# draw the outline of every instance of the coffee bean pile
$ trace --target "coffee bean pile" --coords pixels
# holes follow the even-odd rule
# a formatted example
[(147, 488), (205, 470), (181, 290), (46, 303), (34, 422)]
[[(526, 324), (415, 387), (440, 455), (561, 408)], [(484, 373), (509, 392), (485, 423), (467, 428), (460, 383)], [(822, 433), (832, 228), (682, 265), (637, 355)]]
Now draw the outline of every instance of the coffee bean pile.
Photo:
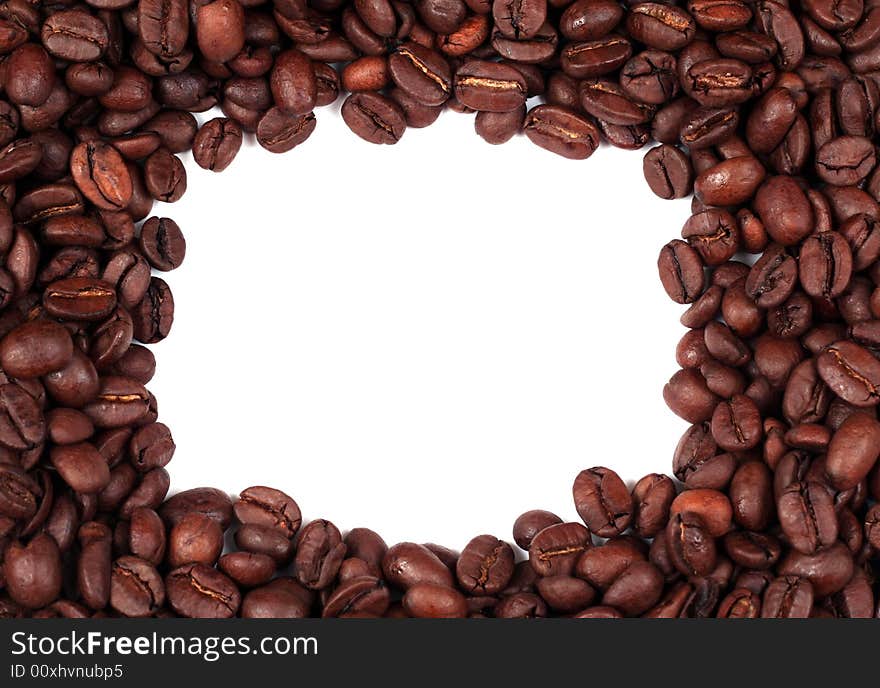
[[(602, 0), (230, 0), (0, 0), (0, 616), (416, 617), (746, 617), (875, 616), (880, 543), (880, 177), (875, 140), (880, 121), (880, 2), (876, 0), (690, 0), (685, 4)], [(513, 525), (514, 546), (487, 534), (476, 537), (459, 553), (433, 544), (387, 544), (366, 528), (343, 533), (325, 519), (304, 524), (294, 499), (267, 486), (247, 488), (236, 498), (207, 487), (167, 497), (174, 442), (147, 387), (156, 369), (150, 345), (168, 336), (175, 315), (171, 289), (155, 272), (174, 270), (185, 260), (186, 240), (174, 220), (150, 215), (154, 201), (175, 202), (187, 188), (186, 169), (177, 154), (191, 150), (198, 166), (218, 172), (230, 166), (247, 135), (276, 154), (302, 145), (315, 128), (314, 108), (334, 103), (342, 93), (342, 117), (354, 134), (376, 144), (395, 144), (408, 129), (429, 126), (445, 108), (474, 115), (477, 134), (496, 145), (522, 132), (538, 146), (571, 159), (585, 159), (606, 143), (631, 150), (656, 142), (644, 157), (645, 178), (656, 195), (672, 199), (693, 195), (692, 215), (658, 258), (661, 283), (673, 301), (690, 306), (680, 319), (688, 329), (676, 352), (680, 368), (663, 391), (668, 407), (691, 424), (674, 452), (673, 474), (649, 474), (629, 489), (614, 471), (598, 466), (577, 475), (572, 496), (583, 523), (567, 523), (548, 511), (527, 511)], [(224, 115), (199, 124), (194, 115), (217, 107)]]

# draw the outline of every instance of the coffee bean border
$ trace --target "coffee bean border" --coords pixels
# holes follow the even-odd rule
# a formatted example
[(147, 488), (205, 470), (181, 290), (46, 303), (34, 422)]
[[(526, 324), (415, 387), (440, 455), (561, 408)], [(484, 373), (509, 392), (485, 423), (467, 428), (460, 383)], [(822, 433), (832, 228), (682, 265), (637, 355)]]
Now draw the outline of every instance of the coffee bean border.
[[(0, 616), (387, 617), (874, 617), (880, 526), (880, 421), (880, 179), (875, 142), (880, 110), (880, 4), (875, 0), (703, 0), (626, 3), (606, 0), (163, 0), (0, 0)], [(156, 364), (148, 347), (169, 335), (175, 311), (170, 287), (155, 273), (180, 267), (187, 245), (172, 219), (150, 216), (154, 201), (175, 202), (186, 190), (185, 150), (208, 171), (228, 168), (248, 135), (272, 153), (286, 152), (307, 141), (315, 126), (314, 108), (334, 103), (343, 91), (342, 117), (353, 133), (375, 144), (395, 144), (409, 128), (429, 126), (445, 108), (474, 115), (477, 134), (495, 145), (523, 132), (536, 145), (570, 159), (587, 159), (603, 142), (635, 151), (654, 141), (643, 160), (646, 181), (661, 198), (693, 197), (691, 218), (658, 257), (659, 280), (672, 300), (689, 306), (680, 321), (689, 328), (675, 352), (681, 368), (663, 390), (668, 407), (692, 424), (674, 452), (673, 477), (651, 473), (630, 488), (608, 467), (585, 469), (575, 479), (572, 496), (583, 523), (566, 523), (547, 511), (527, 511), (513, 525), (513, 544), (480, 534), (459, 553), (433, 544), (400, 543), (389, 548), (378, 534), (360, 527), (344, 535), (326, 519), (306, 523), (292, 497), (268, 487), (249, 487), (234, 499), (215, 488), (198, 488), (167, 498), (174, 443), (147, 388)], [(198, 125), (194, 115), (219, 105), (224, 115)], [(223, 552), (228, 531), (236, 548)]]

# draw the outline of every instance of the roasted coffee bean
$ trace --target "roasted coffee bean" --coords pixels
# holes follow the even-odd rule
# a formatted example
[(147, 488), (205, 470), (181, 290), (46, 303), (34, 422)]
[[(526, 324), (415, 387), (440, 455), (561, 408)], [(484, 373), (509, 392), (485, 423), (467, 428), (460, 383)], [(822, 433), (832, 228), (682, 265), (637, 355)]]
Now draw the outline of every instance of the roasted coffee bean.
[(871, 407), (880, 403), (880, 395), (877, 390), (880, 385), (880, 362), (866, 349), (849, 341), (842, 340), (825, 348), (817, 357), (817, 367), (818, 373), (832, 391), (848, 403), (861, 407)]
[(697, 28), (693, 19), (684, 9), (673, 6), (650, 2), (633, 5), (626, 19), (626, 26), (631, 35), (641, 42), (653, 48), (670, 51), (681, 49), (693, 40)]
[(294, 500), (282, 492), (271, 488), (256, 486), (243, 491), (233, 506), (233, 512), (237, 520), (243, 524), (253, 524), (269, 527), (277, 530), (287, 538), (293, 538), (299, 530), (302, 519), (300, 509)]
[(192, 513), (185, 516), (173, 526), (169, 533), (166, 559), (169, 566), (175, 568), (188, 564), (196, 563), (213, 566), (219, 557), (223, 547), (223, 532), (219, 524), (207, 515), (196, 513)]
[(568, 44), (562, 51), (560, 56), (561, 66), (565, 74), (574, 79), (592, 78), (606, 75), (615, 72), (625, 65), (634, 52), (630, 41), (620, 35), (611, 35), (599, 39)]
[(529, 549), (531, 542), (535, 535), (545, 528), (557, 524), (562, 523), (562, 519), (550, 512), (539, 510), (533, 510), (524, 513), (518, 517), (513, 526), (513, 536), (514, 540), (519, 547), (525, 550)]
[(452, 73), (446, 60), (440, 55), (416, 43), (406, 43), (388, 57), (388, 67), (391, 77), (399, 88), (408, 93), (418, 101), (429, 106), (437, 106), (443, 104), (452, 94)]
[(257, 125), (256, 134), (258, 143), (267, 150), (274, 153), (283, 153), (291, 150), (305, 141), (311, 135), (316, 125), (316, 120), (313, 113), (308, 113), (304, 115), (290, 115), (277, 108), (271, 108), (262, 116)]
[(337, 529), (331, 522), (320, 520), (312, 522), (301, 530), (297, 537), (297, 550), (294, 562), (294, 572), (299, 582), (310, 590), (319, 590), (327, 587), (335, 577), (347, 550)]
[(842, 136), (826, 142), (816, 153), (816, 171), (820, 178), (827, 183), (840, 186), (856, 185), (863, 181), (873, 170), (877, 161), (874, 146), (870, 139), (857, 136)]
[(241, 603), (241, 596), (235, 584), (223, 574), (203, 564), (196, 563), (183, 566), (172, 571), (165, 577), (165, 586), (168, 602), (179, 615), (191, 618), (229, 618), (235, 616)]
[(698, 253), (689, 245), (683, 241), (673, 240), (662, 249), (658, 262), (658, 268), (663, 286), (670, 298), (677, 303), (685, 304), (692, 303), (699, 297), (703, 290), (705, 282), (703, 270), (703, 263)]
[(457, 580), (464, 590), (473, 595), (494, 595), (506, 588), (513, 574), (514, 566), (514, 554), (511, 546), (491, 536), (486, 535), (473, 538), (462, 552), (456, 564), (456, 572)]
[(809, 618), (814, 603), (814, 593), (810, 581), (791, 576), (785, 576), (776, 579), (768, 586), (764, 594), (761, 609), (761, 618)]
[(173, 324), (174, 316), (174, 303), (173, 296), (166, 282), (158, 277), (153, 277), (142, 301), (132, 311), (132, 316), (135, 338), (146, 344), (156, 343), (167, 337)]
[(655, 110), (655, 106), (643, 103), (630, 98), (617, 83), (606, 79), (589, 79), (580, 83), (580, 105), (591, 115), (610, 124), (625, 126), (643, 124), (651, 119)]
[(550, 526), (539, 532), (532, 540), (529, 550), (529, 560), (535, 572), (542, 576), (570, 575), (580, 555), (591, 546), (590, 531), (582, 525), (577, 523), (562, 523)]
[(599, 147), (600, 133), (596, 126), (584, 117), (558, 106), (550, 105), (541, 105), (531, 109), (525, 119), (523, 130), (529, 139), (538, 146), (567, 158), (579, 160), (588, 158)]
[(95, 141), (82, 143), (75, 147), (71, 154), (70, 168), (75, 183), (86, 198), (101, 209), (112, 210), (124, 209), (129, 203), (132, 197), (132, 180), (122, 157), (116, 149), (108, 144)]
[(52, 282), (46, 289), (43, 296), (43, 304), (47, 312), (57, 318), (88, 321), (100, 320), (109, 315), (116, 306), (116, 292), (112, 285), (104, 281), (91, 278), (73, 277)]
[(395, 144), (400, 140), (406, 128), (406, 122), (403, 112), (395, 102), (377, 93), (365, 92), (350, 95), (342, 105), (342, 117), (351, 130), (366, 141), (377, 144)]
[(144, 164), (144, 181), (147, 191), (154, 199), (168, 203), (173, 203), (180, 199), (187, 189), (187, 181), (186, 172), (180, 159), (165, 148), (160, 148), (148, 157)]
[(573, 492), (576, 509), (590, 531), (602, 537), (611, 537), (619, 534), (628, 528), (632, 519), (633, 506), (631, 495), (623, 482), (615, 472), (603, 467), (599, 467), (582, 471), (574, 481)]
[(206, 60), (219, 63), (230, 61), (242, 52), (246, 41), (246, 15), (242, 4), (236, 0), (215, 0), (204, 4), (200, 4), (196, 11), (196, 38), (200, 52)]
[(0, 365), (6, 374), (19, 378), (35, 378), (60, 370), (68, 365), (73, 355), (73, 343), (68, 331), (62, 326), (50, 321), (36, 320), (22, 324), (0, 340)]
[(115, 611), (127, 617), (145, 617), (153, 615), (163, 607), (165, 600), (165, 586), (161, 577), (154, 566), (149, 562), (135, 556), (123, 556), (112, 563), (110, 604)]
[(640, 537), (652, 537), (665, 527), (668, 517), (669, 508), (675, 497), (676, 492), (674, 483), (669, 477), (659, 474), (650, 474), (637, 482), (632, 491), (633, 505), (633, 529)]
[(440, 560), (434, 553), (425, 546), (413, 543), (401, 543), (389, 548), (382, 561), (382, 568), (385, 578), (393, 585), (404, 590), (418, 584), (427, 583), (450, 587), (454, 586), (452, 573)]
[(197, 133), (193, 143), (193, 158), (198, 165), (204, 169), (216, 172), (221, 172), (229, 166), (239, 151), (242, 141), (242, 131), (238, 124), (227, 118), (215, 118), (204, 124)]
[(795, 482), (788, 486), (779, 497), (777, 508), (781, 526), (794, 549), (805, 554), (814, 554), (820, 547), (832, 545), (837, 540), (838, 526), (832, 498), (823, 485), (815, 482)]
[(15, 383), (0, 384), (0, 445), (12, 450), (23, 451), (31, 450), (41, 445), (45, 438), (46, 429), (44, 416), (37, 401), (31, 396), (19, 385)]
[(825, 468), (826, 474), (833, 487), (839, 490), (847, 490), (856, 487), (872, 470), (880, 456), (880, 422), (866, 414), (858, 413), (852, 415), (843, 422), (834, 434), (828, 447)]
[(689, 194), (692, 189), (693, 172), (688, 157), (676, 147), (664, 144), (650, 150), (646, 155), (643, 162), (643, 169), (646, 180), (652, 191), (658, 196), (665, 199), (681, 198)]
[(704, 576), (708, 574), (714, 569), (716, 562), (716, 548), (714, 539), (710, 536), (702, 518), (696, 514), (688, 512), (684, 512), (675, 515), (670, 518), (666, 531), (667, 550), (672, 563), (678, 571), (687, 576)]
[(527, 84), (522, 73), (510, 65), (478, 60), (469, 60), (456, 71), (454, 81), (454, 91), (456, 99), (463, 105), (479, 111), (504, 112), (516, 109), (525, 103), (527, 89)]
[(169, 218), (152, 217), (145, 222), (142, 228), (139, 240), (140, 249), (152, 266), (157, 270), (168, 271), (175, 269), (182, 264), (186, 250), (186, 243), (183, 235), (178, 225)]
[(60, 551), (54, 539), (47, 534), (39, 534), (26, 544), (19, 542), (12, 542), (5, 549), (2, 570), (6, 591), (15, 603), (27, 609), (36, 609), (46, 606), (57, 598), (61, 591), (62, 583), (62, 565)]

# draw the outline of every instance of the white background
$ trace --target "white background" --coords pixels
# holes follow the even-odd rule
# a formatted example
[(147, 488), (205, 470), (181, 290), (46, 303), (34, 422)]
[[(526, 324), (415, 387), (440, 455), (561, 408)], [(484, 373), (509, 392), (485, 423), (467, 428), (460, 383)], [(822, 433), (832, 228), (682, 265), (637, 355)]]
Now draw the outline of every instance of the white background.
[(688, 201), (661, 201), (648, 190), (641, 173), (642, 154), (604, 147), (587, 161), (569, 161), (539, 149), (522, 137), (500, 147), (488, 145), (473, 133), (473, 116), (447, 112), (429, 129), (408, 131), (396, 147), (376, 147), (353, 136), (334, 110), (323, 109), (313, 137), (292, 152), (278, 157), (250, 143), (222, 175), (203, 171), (186, 158), (190, 188), (181, 202), (153, 210), (176, 219), (187, 237), (188, 253), (182, 268), (167, 275), (178, 308), (170, 338), (155, 347), (159, 372), (150, 386), (159, 399), (160, 418), (171, 427), (178, 449), (170, 468), (173, 491), (209, 484), (235, 493), (252, 484), (270, 484), (291, 493), (307, 518), (326, 517), (345, 530), (358, 526), (374, 527), (389, 541), (432, 541), (460, 548), (474, 535), (487, 532), (509, 540), (513, 519), (524, 510), (542, 507), (575, 519), (570, 486), (578, 470), (602, 464), (615, 468), (629, 483), (652, 471), (670, 472), (672, 451), (685, 425), (665, 407), (660, 390), (673, 371), (681, 308), (667, 299), (656, 274), (658, 248), (678, 234), (688, 214)]

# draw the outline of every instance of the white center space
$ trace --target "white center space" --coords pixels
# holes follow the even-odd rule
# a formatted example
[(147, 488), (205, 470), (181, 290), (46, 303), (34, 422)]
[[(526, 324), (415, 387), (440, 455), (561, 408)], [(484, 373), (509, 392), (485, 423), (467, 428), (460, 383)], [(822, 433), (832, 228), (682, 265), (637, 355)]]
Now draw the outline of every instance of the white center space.
[(666, 298), (655, 271), (659, 247), (678, 234), (688, 213), (687, 202), (670, 203), (653, 197), (641, 175), (641, 154), (604, 147), (588, 161), (566, 161), (520, 139), (496, 148), (474, 135), (472, 116), (449, 113), (427, 130), (410, 130), (395, 147), (374, 147), (353, 136), (335, 112), (322, 111), (313, 138), (292, 152), (278, 157), (251, 144), (222, 175), (202, 171), (188, 160), (189, 190), (181, 203), (154, 211), (177, 219), (188, 240), (185, 265), (167, 276), (178, 306), (171, 337), (155, 347), (159, 372), (150, 386), (159, 399), (160, 418), (171, 427), (178, 449), (171, 466), (172, 492), (207, 484), (236, 493), (249, 485), (268, 484), (290, 492), (308, 518), (327, 517), (344, 530), (361, 525), (376, 529), (389, 541), (432, 541), (460, 548), (475, 534), (490, 533), (509, 539), (513, 519), (524, 510), (541, 507), (574, 519), (570, 488), (577, 471), (597, 464), (612, 467), (630, 482), (651, 471), (669, 472), (673, 448), (685, 426), (665, 408), (660, 390), (675, 368), (674, 347), (683, 330), (677, 322), (681, 309)]

